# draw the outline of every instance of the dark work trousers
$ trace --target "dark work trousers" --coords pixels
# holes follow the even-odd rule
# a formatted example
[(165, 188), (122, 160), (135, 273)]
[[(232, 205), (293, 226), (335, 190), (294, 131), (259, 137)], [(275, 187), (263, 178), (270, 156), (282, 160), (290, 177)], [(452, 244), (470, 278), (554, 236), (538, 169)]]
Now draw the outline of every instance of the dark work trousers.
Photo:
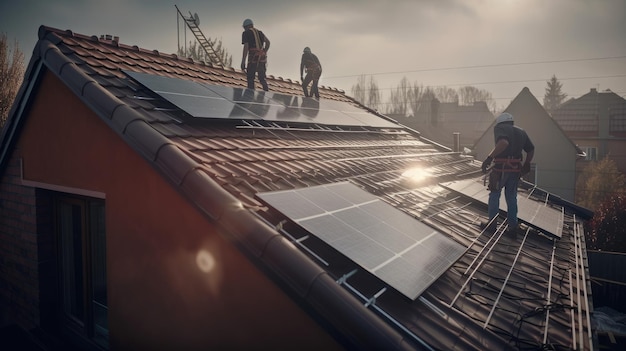
[[(321, 75), (321, 71), (312, 70), (308, 70), (306, 75), (302, 83), (303, 90), (305, 96), (309, 97), (314, 95), (319, 99), (318, 83)], [(309, 83), (314, 82), (312, 83), (310, 96), (308, 93), (307, 88), (309, 84)]]
[(253, 89), (255, 88), (254, 82), (256, 73), (258, 73), (258, 77), (259, 81), (262, 86), (264, 91), (268, 91), (268, 87), (266, 79), (266, 62), (248, 62), (247, 73), (247, 80), (248, 88)]

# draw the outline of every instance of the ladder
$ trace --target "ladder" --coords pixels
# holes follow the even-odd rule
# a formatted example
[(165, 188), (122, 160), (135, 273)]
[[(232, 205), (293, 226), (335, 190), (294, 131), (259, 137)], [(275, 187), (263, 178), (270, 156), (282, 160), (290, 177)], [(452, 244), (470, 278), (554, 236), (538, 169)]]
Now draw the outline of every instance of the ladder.
[(200, 45), (204, 50), (211, 63), (225, 67), (224, 63), (221, 58), (216, 52), (214, 48), (215, 41), (211, 42), (211, 41), (207, 39), (199, 27), (199, 18), (197, 14), (191, 16), (191, 11), (189, 17), (185, 17), (180, 11), (175, 4), (177, 11), (180, 16), (185, 22), (190, 30), (194, 35)]

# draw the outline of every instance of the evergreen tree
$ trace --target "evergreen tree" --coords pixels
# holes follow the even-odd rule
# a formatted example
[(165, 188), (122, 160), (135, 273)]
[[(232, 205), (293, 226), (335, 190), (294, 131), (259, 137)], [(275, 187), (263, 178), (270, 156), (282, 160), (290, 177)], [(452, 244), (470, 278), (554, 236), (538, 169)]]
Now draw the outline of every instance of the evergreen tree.
[(544, 109), (549, 113), (551, 113), (554, 111), (563, 103), (567, 96), (566, 94), (562, 92), (562, 84), (558, 80), (554, 74), (551, 79), (547, 82), (547, 86), (545, 90), (545, 94), (543, 104)]
[(25, 68), (24, 63), (24, 55), (19, 48), (17, 41), (13, 43), (13, 50), (9, 45), (6, 33), (0, 34), (0, 130), (4, 126), (15, 98), (23, 80), (23, 76)]

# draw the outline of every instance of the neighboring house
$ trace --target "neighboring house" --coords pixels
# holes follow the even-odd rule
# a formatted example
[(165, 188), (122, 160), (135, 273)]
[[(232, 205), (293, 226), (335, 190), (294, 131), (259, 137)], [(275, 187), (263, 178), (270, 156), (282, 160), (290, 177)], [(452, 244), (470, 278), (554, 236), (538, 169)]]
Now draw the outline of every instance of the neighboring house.
[[(535, 154), (532, 162), (531, 173), (527, 179), (546, 191), (559, 196), (568, 201), (574, 201), (576, 177), (576, 163), (582, 156), (580, 149), (569, 139), (532, 94), (528, 88), (524, 88), (505, 110), (514, 116), (515, 125), (525, 129), (535, 146)], [(494, 146), (493, 128), (494, 122), (485, 131), (473, 148), (474, 154), (478, 160), (484, 160)]]
[(590, 162), (603, 159), (607, 157), (616, 163), (618, 170), (626, 174), (626, 100), (620, 96), (610, 91), (599, 92), (593, 87), (590, 92), (578, 98), (572, 99), (566, 102), (553, 112), (552, 117), (561, 127), (568, 137), (584, 151), (586, 156), (583, 161), (579, 163), (579, 171), (583, 170)]
[[(209, 349), (335, 350), (340, 349), (417, 350), (591, 349), (596, 337), (590, 321), (593, 311), (582, 220), (589, 217), (588, 212), (537, 188), (521, 189), (527, 208), (535, 207), (552, 229), (546, 230), (527, 217), (517, 238), (503, 238), (504, 226), (492, 237), (481, 232), (479, 222), (487, 218), (486, 204), (448, 188), (459, 181), (478, 186), (480, 196), (484, 195), (480, 162), (425, 141), (418, 133), (365, 108), (340, 91), (321, 86), (321, 100), (303, 99), (299, 83), (269, 76), (270, 92), (247, 90), (245, 75), (238, 70), (197, 63), (189, 59), (42, 26), (22, 87), (0, 137), (0, 321), (83, 348), (124, 350)], [(406, 175), (418, 166), (427, 175), (420, 180)], [(539, 151), (540, 162), (561, 149)], [(515, 100), (509, 110), (522, 114)], [(569, 148), (558, 157), (569, 157)]]
[(397, 121), (419, 131), (423, 137), (443, 145), (453, 150), (457, 147), (462, 151), (465, 148), (471, 149), (478, 139), (482, 136), (484, 132), (494, 120), (494, 116), (484, 101), (475, 102), (471, 105), (459, 105), (458, 102), (450, 103), (441, 103), (436, 100), (432, 103), (423, 105), (414, 116), (405, 117), (391, 116)]

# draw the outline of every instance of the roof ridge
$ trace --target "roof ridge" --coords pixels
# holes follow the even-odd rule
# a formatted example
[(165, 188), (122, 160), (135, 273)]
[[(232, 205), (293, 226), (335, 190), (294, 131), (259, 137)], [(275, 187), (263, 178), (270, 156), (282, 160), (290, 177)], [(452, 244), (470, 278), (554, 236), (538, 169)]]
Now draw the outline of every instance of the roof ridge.
[[(189, 57), (180, 56), (174, 52), (170, 54), (161, 52), (156, 49), (148, 49), (140, 47), (136, 45), (125, 44), (119, 41), (119, 37), (112, 35), (110, 39), (104, 35), (99, 36), (95, 35), (88, 35), (77, 33), (71, 30), (62, 30), (57, 28), (41, 25), (39, 28), (38, 35), (40, 40), (45, 38), (57, 45), (66, 38), (73, 38), (79, 40), (87, 41), (114, 48), (126, 50), (159, 58), (183, 62), (200, 67), (206, 67), (229, 72), (237, 72), (236, 68), (232, 67), (226, 67), (199, 60), (197, 61)], [(274, 81), (300, 85), (290, 78), (285, 78), (268, 74), (267, 78)], [(323, 91), (338, 93), (346, 97), (348, 97), (343, 90), (333, 87), (321, 85), (318, 87)]]

